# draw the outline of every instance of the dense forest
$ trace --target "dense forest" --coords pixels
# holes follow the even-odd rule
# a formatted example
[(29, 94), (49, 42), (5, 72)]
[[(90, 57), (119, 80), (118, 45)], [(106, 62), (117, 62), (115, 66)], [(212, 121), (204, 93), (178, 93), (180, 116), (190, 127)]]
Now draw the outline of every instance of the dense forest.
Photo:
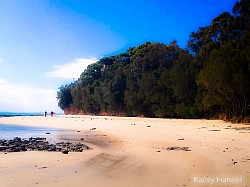
[(130, 48), (125, 52), (113, 56), (105, 57), (95, 63), (88, 66), (81, 75), (79, 79), (73, 83), (61, 86), (57, 94), (58, 104), (60, 108), (66, 111), (77, 113), (101, 115), (107, 114), (112, 115), (137, 116), (183, 118), (213, 118), (226, 117), (237, 122), (243, 120), (250, 119), (250, 26), (250, 0), (241, 0), (234, 5), (231, 13), (225, 12), (214, 18), (211, 24), (205, 27), (201, 27), (196, 31), (191, 33), (186, 50), (179, 47), (176, 40), (167, 45), (161, 43), (151, 42), (147, 42), (139, 46)]

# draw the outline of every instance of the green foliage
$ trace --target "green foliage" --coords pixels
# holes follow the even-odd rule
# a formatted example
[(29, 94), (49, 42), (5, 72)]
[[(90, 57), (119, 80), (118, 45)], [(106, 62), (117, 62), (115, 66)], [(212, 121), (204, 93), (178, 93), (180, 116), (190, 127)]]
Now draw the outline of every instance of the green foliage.
[(175, 111), (177, 115), (182, 117), (185, 118), (192, 118), (197, 117), (197, 112), (195, 104), (195, 99), (197, 92), (197, 87), (195, 81), (196, 78), (198, 73), (198, 66), (191, 55), (185, 52), (182, 52), (174, 63), (170, 70), (170, 74), (171, 88), (173, 91), (174, 98), (176, 99), (175, 106)]
[(72, 99), (71, 90), (73, 86), (74, 85), (62, 85), (59, 89), (59, 91), (57, 93), (57, 100), (59, 100), (58, 102), (58, 106), (62, 109), (64, 109), (70, 107), (71, 103), (72, 103)]
[(161, 43), (147, 42), (136, 47), (130, 48), (125, 52), (117, 55), (103, 58), (97, 62), (88, 66), (86, 70), (82, 73), (78, 81), (73, 84), (60, 87), (57, 95), (59, 106), (63, 109), (72, 106), (85, 113), (90, 113), (94, 114), (105, 113), (116, 114), (121, 113), (131, 116), (136, 116), (141, 115), (151, 117), (172, 117), (189, 118), (212, 117), (224, 115), (233, 118), (242, 119), (246, 116), (250, 116), (250, 103), (249, 99), (250, 93), (250, 31), (249, 0), (242, 0), (234, 5), (232, 14), (225, 12), (213, 19), (212, 24), (205, 27), (200, 27), (197, 32), (192, 32), (188, 44), (189, 51), (179, 48), (176, 39), (167, 45)]
[[(249, 29), (249, 9), (250, 5), (249, 1), (242, 0), (242, 1), (236, 3), (233, 9), (233, 16), (228, 13), (224, 13), (216, 18), (214, 20), (211, 26), (206, 27), (206, 29), (212, 29), (219, 33), (217, 40), (218, 46), (209, 50), (209, 53), (204, 53), (204, 49), (210, 44), (204, 42), (197, 54), (198, 59), (202, 59), (202, 68), (197, 78), (197, 83), (199, 87), (199, 93), (197, 95), (197, 99), (200, 103), (199, 110), (212, 115), (225, 115), (229, 117), (243, 117), (249, 114), (249, 99), (250, 91), (249, 78), (250, 74), (249, 67), (250, 60), (249, 56), (250, 52), (249, 38), (250, 40)], [(202, 38), (206, 37), (210, 38), (212, 35), (203, 35)], [(193, 46), (197, 47), (191, 38), (190, 44), (194, 44)]]
[(248, 68), (248, 64), (246, 59), (243, 59), (245, 55), (241, 48), (236, 47), (236, 42), (227, 42), (218, 50), (214, 51), (206, 62), (198, 77), (197, 83), (204, 88), (205, 92), (207, 93), (203, 99), (204, 107), (208, 108), (212, 106), (217, 105), (221, 107), (221, 112), (231, 117), (236, 116), (245, 116), (247, 111), (247, 106), (249, 102), (249, 97), (248, 99), (250, 84), (250, 72)]

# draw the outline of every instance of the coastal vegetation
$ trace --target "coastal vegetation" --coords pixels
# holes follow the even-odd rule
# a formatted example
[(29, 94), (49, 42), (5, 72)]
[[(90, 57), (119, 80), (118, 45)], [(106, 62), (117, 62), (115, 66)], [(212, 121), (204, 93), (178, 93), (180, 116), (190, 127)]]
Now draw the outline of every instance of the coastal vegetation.
[(234, 5), (231, 13), (225, 12), (214, 18), (211, 24), (205, 27), (201, 27), (196, 31), (191, 33), (187, 44), (187, 48), (183, 49), (179, 47), (176, 40), (167, 45), (155, 42), (147, 42), (141, 45), (129, 48), (127, 51), (113, 56), (104, 57), (95, 63), (88, 66), (77, 81), (60, 87), (57, 94), (58, 104), (60, 108), (66, 111), (77, 113), (103, 115), (103, 114), (133, 116), (161, 117), (182, 118), (214, 118), (225, 117), (236, 122), (249, 119), (250, 113), (250, 2), (247, 0), (241, 0)]

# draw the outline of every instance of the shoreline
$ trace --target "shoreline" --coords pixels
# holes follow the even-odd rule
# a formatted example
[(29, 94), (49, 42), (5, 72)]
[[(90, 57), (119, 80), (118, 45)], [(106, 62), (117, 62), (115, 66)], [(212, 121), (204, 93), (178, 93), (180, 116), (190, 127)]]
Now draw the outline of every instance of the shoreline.
[[(215, 186), (223, 186), (227, 185), (242, 186), (250, 185), (250, 149), (249, 145), (250, 135), (250, 125), (226, 123), (220, 120), (198, 120), (149, 118), (129, 117), (99, 116), (84, 116), (72, 115), (66, 116), (43, 117), (39, 116), (25, 117), (16, 117), (0, 118), (0, 123), (31, 126), (39, 126), (66, 129), (70, 132), (58, 136), (59, 141), (61, 139), (73, 141), (85, 138), (82, 142), (92, 149), (77, 153), (70, 153), (66, 155), (61, 153), (47, 152), (36, 152), (36, 151), (16, 153), (0, 154), (1, 158), (0, 163), (0, 179), (2, 182), (1, 186), (20, 186), (17, 184), (23, 184), (26, 186), (33, 186), (37, 184), (40, 186), (121, 186), (119, 185), (130, 186), (211, 186), (207, 178), (213, 179), (217, 177), (231, 178), (231, 182), (227, 182), (219, 181)], [(242, 180), (236, 181), (240, 176)], [(32, 172), (34, 176), (28, 176)]]

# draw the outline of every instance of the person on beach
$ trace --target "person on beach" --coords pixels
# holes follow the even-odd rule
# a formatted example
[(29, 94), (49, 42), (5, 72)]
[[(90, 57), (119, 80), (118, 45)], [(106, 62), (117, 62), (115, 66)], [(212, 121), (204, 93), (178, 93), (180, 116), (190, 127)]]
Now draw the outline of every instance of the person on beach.
[(51, 117), (53, 117), (54, 112), (52, 110), (50, 114), (51, 114)]
[(46, 118), (47, 114), (47, 112), (46, 110), (44, 115), (45, 115)]

